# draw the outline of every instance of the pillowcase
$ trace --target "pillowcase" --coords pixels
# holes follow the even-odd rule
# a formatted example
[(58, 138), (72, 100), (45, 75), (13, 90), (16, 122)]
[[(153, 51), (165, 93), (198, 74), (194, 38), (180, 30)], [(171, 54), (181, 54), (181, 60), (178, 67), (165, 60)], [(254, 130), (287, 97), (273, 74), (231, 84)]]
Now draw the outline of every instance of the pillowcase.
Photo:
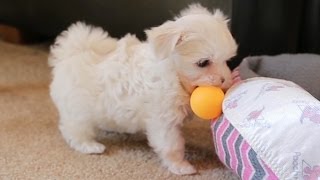
[(223, 110), (224, 114), (218, 121), (212, 121), (212, 132), (217, 154), (221, 160), (226, 166), (230, 168), (243, 179), (316, 179), (320, 178), (320, 102), (309, 93), (293, 82), (278, 79), (258, 77), (240, 81), (227, 92), (223, 105)]

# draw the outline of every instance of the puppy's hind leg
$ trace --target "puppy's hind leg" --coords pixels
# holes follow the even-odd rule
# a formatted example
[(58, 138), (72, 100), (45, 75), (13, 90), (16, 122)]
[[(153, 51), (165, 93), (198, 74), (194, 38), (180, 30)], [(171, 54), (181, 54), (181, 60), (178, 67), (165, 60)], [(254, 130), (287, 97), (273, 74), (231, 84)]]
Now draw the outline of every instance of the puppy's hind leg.
[(175, 174), (182, 175), (194, 174), (198, 171), (184, 158), (185, 145), (184, 139), (181, 134), (181, 131), (179, 125), (172, 126), (163, 124), (164, 122), (159, 119), (152, 122), (152, 125), (147, 126), (147, 135), (149, 142), (150, 146), (152, 146), (157, 154), (159, 155), (162, 160), (164, 164), (171, 172)]
[(104, 145), (100, 143), (95, 140), (96, 136), (96, 132), (95, 128), (91, 123), (87, 122), (77, 122), (77, 123), (69, 121), (65, 121), (61, 120), (60, 123), (59, 128), (64, 138), (69, 145), (74, 149), (82, 153), (89, 154), (99, 154), (104, 152), (105, 150), (105, 145)]

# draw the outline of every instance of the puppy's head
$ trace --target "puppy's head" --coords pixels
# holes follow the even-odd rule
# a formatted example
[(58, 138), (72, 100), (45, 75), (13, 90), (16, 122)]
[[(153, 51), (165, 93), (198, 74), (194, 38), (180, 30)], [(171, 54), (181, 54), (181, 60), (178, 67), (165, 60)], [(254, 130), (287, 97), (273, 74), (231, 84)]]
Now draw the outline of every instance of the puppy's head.
[(178, 75), (182, 84), (186, 90), (190, 93), (198, 86), (209, 86), (207, 85), (217, 86), (227, 90), (231, 85), (231, 74), (226, 62), (228, 60), (236, 54), (237, 49), (237, 45), (228, 29), (227, 20), (221, 11), (217, 10), (213, 13), (210, 12), (202, 6), (195, 4), (182, 11), (179, 16), (176, 17), (174, 21), (168, 21), (162, 25), (146, 31), (148, 37), (148, 41), (153, 47), (155, 55), (160, 59), (173, 61)]

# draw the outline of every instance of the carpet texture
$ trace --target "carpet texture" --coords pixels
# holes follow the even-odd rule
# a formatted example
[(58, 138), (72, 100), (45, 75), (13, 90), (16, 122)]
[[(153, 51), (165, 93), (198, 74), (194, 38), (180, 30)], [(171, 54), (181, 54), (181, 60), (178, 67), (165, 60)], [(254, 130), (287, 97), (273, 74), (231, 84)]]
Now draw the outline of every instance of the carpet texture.
[(0, 179), (8, 180), (19, 179), (42, 179), (65, 179), (69, 180), (90, 179), (94, 180), (105, 179), (125, 180), (130, 179), (205, 179), (224, 180), (239, 179), (221, 164), (214, 152), (210, 131), (209, 123), (204, 121), (196, 120), (187, 123), (183, 130), (186, 138), (186, 156), (199, 170), (198, 175), (188, 176), (180, 176), (174, 175), (162, 167), (157, 156), (148, 145), (146, 139), (141, 135), (107, 134), (102, 142), (107, 145), (107, 151), (101, 155), (85, 155), (72, 150), (63, 140), (57, 128), (58, 114), (49, 96), (48, 87), (50, 80), (50, 70), (47, 65), (48, 51), (43, 48), (8, 44), (0, 41)]

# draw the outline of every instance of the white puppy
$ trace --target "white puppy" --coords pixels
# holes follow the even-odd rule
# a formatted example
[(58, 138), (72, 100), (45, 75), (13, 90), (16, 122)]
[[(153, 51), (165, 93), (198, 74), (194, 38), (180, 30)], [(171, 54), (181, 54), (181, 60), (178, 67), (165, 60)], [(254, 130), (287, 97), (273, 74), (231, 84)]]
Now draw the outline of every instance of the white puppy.
[(172, 21), (167, 21), (162, 25), (146, 31), (148, 41), (142, 42), (132, 35), (127, 35), (119, 40), (110, 37), (100, 28), (91, 27), (81, 23), (74, 24), (57, 38), (56, 43), (51, 48), (50, 64), (53, 68), (53, 80), (51, 86), (51, 96), (59, 112), (60, 118), (59, 128), (67, 143), (74, 149), (83, 153), (103, 153), (106, 146), (96, 141), (98, 130), (131, 133), (142, 132), (146, 133), (150, 145), (159, 156), (166, 167), (175, 174), (192, 174), (197, 172), (194, 168), (184, 157), (184, 141), (180, 129), (189, 112), (189, 97), (194, 88), (198, 86), (208, 85), (219, 86), (226, 89), (231, 85), (231, 78), (230, 71), (226, 64), (227, 60), (236, 54), (237, 46), (228, 29), (226, 17), (218, 10), (212, 13), (199, 5), (191, 5)]

